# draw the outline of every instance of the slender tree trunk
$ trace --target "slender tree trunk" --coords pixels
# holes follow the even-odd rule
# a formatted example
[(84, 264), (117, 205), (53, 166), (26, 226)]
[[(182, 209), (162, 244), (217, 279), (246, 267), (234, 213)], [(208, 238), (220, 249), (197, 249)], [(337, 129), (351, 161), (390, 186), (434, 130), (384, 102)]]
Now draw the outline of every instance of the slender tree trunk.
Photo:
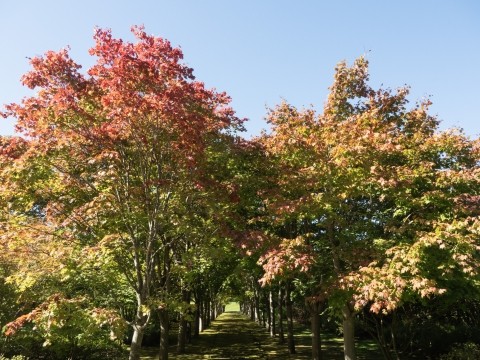
[[(347, 303), (342, 307), (343, 323), (344, 345), (344, 356), (345, 360), (356, 360), (355, 350), (354, 329), (354, 314), (351, 310)], [(334, 267), (337, 276), (341, 276), (342, 268), (340, 261), (339, 253), (338, 249), (340, 245), (339, 241), (335, 235), (335, 224), (333, 220), (330, 220), (328, 224), (327, 232), (332, 248), (332, 255)]]
[(354, 329), (355, 320), (353, 312), (350, 309), (346, 304), (342, 310), (343, 316), (343, 324), (344, 346), (344, 355), (345, 360), (356, 360), (355, 350)]
[(250, 319), (253, 321), (255, 321), (255, 305), (254, 300), (251, 300), (250, 305)]
[[(169, 313), (168, 309), (164, 303), (163, 306), (159, 307), (160, 336), (159, 353), (159, 360), (168, 360), (169, 344)], [(162, 291), (162, 296), (169, 293), (170, 289), (170, 269), (172, 258), (171, 249), (168, 243), (167, 239), (163, 239), (164, 250), (163, 255), (163, 260), (161, 264), (159, 264), (159, 268), (163, 270), (159, 274), (160, 283)]]
[(204, 305), (204, 310), (205, 328), (207, 328), (210, 324), (210, 299), (208, 296), (205, 300)]
[(183, 315), (182, 315), (179, 322), (178, 336), (177, 339), (177, 354), (184, 354), (185, 352), (186, 342), (187, 322), (183, 317)]
[(196, 305), (195, 308), (193, 336), (196, 338), (199, 336), (200, 330), (200, 314), (201, 312), (200, 301), (197, 296), (197, 298), (195, 300)]
[(284, 290), (282, 285), (280, 282), (278, 297), (278, 304), (279, 324), (279, 344), (284, 344), (285, 342), (284, 329), (284, 312), (283, 308), (284, 300)]
[(294, 354), (296, 353), (295, 348), (294, 336), (293, 325), (293, 313), (291, 297), (291, 285), (288, 281), (286, 284), (286, 302), (287, 324), (287, 339), (288, 349), (290, 354)]
[(269, 310), (270, 316), (270, 336), (273, 337), (276, 335), (275, 306), (272, 290), (270, 288), (269, 295), (269, 306), (270, 312)]
[(211, 300), (210, 307), (210, 322), (214, 320), (215, 320), (216, 316), (216, 305), (214, 300)]
[(205, 322), (204, 311), (205, 303), (203, 297), (200, 301), (199, 306), (199, 331), (202, 332), (204, 331), (205, 327)]
[(261, 323), (260, 307), (259, 304), (259, 296), (257, 291), (255, 291), (255, 320), (259, 323)]
[(141, 351), (143, 335), (144, 335), (144, 330), (143, 326), (134, 326), (134, 330), (131, 343), (130, 349), (129, 360), (139, 360), (141, 355)]
[(261, 308), (261, 323), (263, 327), (268, 328), (269, 324), (268, 316), (268, 312), (266, 311), (265, 302), (263, 298), (262, 305), (263, 305)]
[(160, 339), (159, 360), (168, 360), (169, 340), (169, 317), (168, 310), (164, 308), (159, 310), (160, 316)]
[(392, 347), (394, 354), (396, 360), (400, 360), (400, 358), (397, 349), (395, 332), (396, 328), (396, 312), (393, 312), (392, 318), (392, 322), (390, 330), (391, 334), (391, 341)]
[(322, 360), (321, 344), (320, 327), (320, 315), (318, 309), (318, 307), (314, 305), (312, 308), (311, 317), (311, 321), (312, 343), (312, 360)]
[[(178, 334), (177, 345), (177, 354), (183, 354), (185, 353), (185, 349), (187, 337), (187, 324), (186, 315), (183, 311), (180, 315)], [(189, 291), (185, 290), (182, 290), (182, 300), (183, 302), (188, 304), (190, 301), (190, 295)]]
[(142, 342), (144, 334), (145, 327), (149, 320), (149, 316), (143, 312), (143, 305), (145, 302), (146, 297), (145, 292), (137, 293), (137, 307), (135, 315), (134, 323), (132, 325), (134, 331), (132, 337), (131, 345), (130, 349), (129, 360), (139, 360), (141, 355)]
[(269, 333), (271, 333), (271, 324), (272, 326), (271, 312), (269, 299), (270, 291), (267, 293), (265, 293), (264, 300), (264, 304), (266, 316), (266, 327)]

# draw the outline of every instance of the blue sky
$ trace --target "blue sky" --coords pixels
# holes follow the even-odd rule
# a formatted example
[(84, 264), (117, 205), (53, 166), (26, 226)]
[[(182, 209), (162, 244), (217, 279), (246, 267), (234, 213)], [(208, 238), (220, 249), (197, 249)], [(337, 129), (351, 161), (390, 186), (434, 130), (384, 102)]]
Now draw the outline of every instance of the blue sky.
[[(72, 58), (86, 68), (93, 63), (87, 52), (93, 44), (93, 27), (111, 28), (114, 36), (132, 40), (129, 28), (135, 24), (144, 24), (148, 33), (166, 38), (183, 49), (186, 63), (193, 68), (197, 79), (230, 95), (238, 115), (249, 119), (247, 126), (249, 135), (255, 135), (266, 126), (263, 120), (268, 107), (273, 107), (283, 99), (299, 107), (314, 104), (320, 111), (326, 98), (336, 63), (344, 59), (350, 63), (358, 56), (366, 54), (370, 62), (371, 85), (395, 88), (406, 84), (411, 86), (411, 102), (429, 95), (434, 104), (431, 109), (442, 121), (442, 128), (462, 127), (469, 136), (480, 135), (480, 120), (478, 105), (480, 101), (480, 0), (418, 0), (388, 1), (257, 0), (135, 0), (87, 0), (79, 1), (57, 0), (1, 0), (0, 5), (0, 46), (2, 54), (0, 61), (0, 104), (18, 101), (29, 92), (21, 87), (19, 79), (29, 68), (27, 57), (43, 54), (46, 50), (57, 50), (70, 45)], [(13, 120), (0, 120), (0, 134), (12, 134)]]

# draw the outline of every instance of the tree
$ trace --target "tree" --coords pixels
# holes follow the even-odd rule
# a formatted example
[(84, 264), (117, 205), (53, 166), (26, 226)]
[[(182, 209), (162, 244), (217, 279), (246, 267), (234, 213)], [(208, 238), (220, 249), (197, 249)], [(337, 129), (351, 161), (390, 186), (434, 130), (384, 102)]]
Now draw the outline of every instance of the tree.
[[(22, 78), (23, 84), (39, 91), (33, 96), (25, 99), (19, 104), (8, 104), (4, 115), (17, 118), (16, 128), (27, 140), (28, 148), (14, 164), (15, 172), (21, 171), (31, 174), (38, 181), (23, 188), (15, 175), (7, 179), (15, 191), (10, 203), (25, 207), (33, 204), (21, 204), (22, 194), (29, 192), (36, 197), (35, 208), (53, 219), (45, 223), (52, 240), (79, 244), (83, 247), (108, 251), (136, 296), (136, 312), (130, 323), (134, 330), (129, 359), (139, 359), (142, 339), (153, 305), (165, 311), (167, 294), (171, 288), (171, 269), (175, 244), (181, 232), (175, 220), (176, 211), (187, 206), (189, 198), (207, 190), (209, 183), (204, 181), (203, 165), (208, 141), (221, 133), (237, 130), (241, 123), (228, 105), (230, 100), (226, 94), (205, 89), (202, 83), (194, 80), (192, 69), (181, 63), (182, 52), (163, 39), (149, 35), (139, 26), (131, 29), (138, 41), (134, 44), (112, 37), (111, 31), (97, 29), (94, 36), (95, 45), (89, 52), (97, 61), (85, 74), (79, 72), (80, 66), (69, 57), (67, 50), (47, 52), (44, 56), (31, 59), (33, 69)], [(168, 354), (162, 349), (163, 359)], [(151, 293), (154, 285), (157, 293)]]
[[(55, 242), (53, 234), (49, 232), (55, 219), (42, 212), (41, 202), (46, 202), (35, 195), (35, 185), (43, 177), (35, 178), (32, 173), (21, 171), (17, 162), (27, 149), (26, 141), (17, 137), (0, 138), (0, 178), (3, 184), (0, 188), (0, 210), (1, 222), (0, 235), (2, 280), (14, 290), (10, 298), (5, 299), (5, 305), (13, 310), (9, 317), (2, 319), (2, 326), (8, 336), (16, 335), (14, 341), (6, 341), (5, 353), (15, 351), (15, 346), (25, 347), (24, 356), (34, 356), (37, 345), (47, 357), (62, 357), (79, 351), (94, 359), (96, 353), (104, 351), (102, 356), (123, 351), (121, 344), (126, 324), (120, 317), (118, 309), (124, 307), (132, 293), (128, 291), (112, 261), (108, 254), (89, 251), (65, 239), (58, 238)], [(23, 186), (25, 192), (17, 192), (12, 185), (11, 178), (16, 178), (17, 184)]]
[[(443, 276), (455, 274), (473, 286), (478, 275), (474, 269), (478, 260), (474, 253), (477, 244), (472, 236), (477, 226), (476, 208), (473, 204), (478, 192), (478, 141), (470, 141), (460, 133), (452, 132), (437, 133), (438, 121), (428, 114), (429, 101), (425, 100), (407, 110), (408, 88), (401, 88), (394, 92), (390, 90), (374, 90), (368, 86), (368, 62), (360, 57), (351, 68), (343, 62), (337, 66), (334, 81), (322, 115), (312, 109), (299, 110), (285, 102), (272, 110), (269, 117), (273, 132), (260, 139), (278, 168), (277, 190), (266, 199), (270, 215), (279, 227), (292, 229), (283, 235), (283, 240), (266, 255), (264, 265), (266, 279), (278, 276), (283, 270), (279, 265), (287, 259), (315, 276), (321, 289), (317, 297), (327, 299), (329, 306), (343, 318), (345, 359), (354, 359), (354, 314), (366, 305), (374, 312), (391, 311), (413, 294), (424, 297), (443, 294)], [(284, 252), (285, 244), (296, 244), (304, 249), (298, 257)]]

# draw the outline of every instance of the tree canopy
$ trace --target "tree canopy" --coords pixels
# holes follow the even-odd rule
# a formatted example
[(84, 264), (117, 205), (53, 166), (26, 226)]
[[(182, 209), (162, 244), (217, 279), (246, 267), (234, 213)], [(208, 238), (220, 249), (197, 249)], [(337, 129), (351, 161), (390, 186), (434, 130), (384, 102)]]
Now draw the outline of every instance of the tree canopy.
[[(184, 352), (191, 322), (196, 336), (215, 317), (226, 300), (237, 300), (253, 319), (265, 322), (274, 336), (278, 316), (282, 342), (284, 304), (287, 315), (289, 351), (294, 353), (293, 308), (306, 310), (312, 321), (314, 359), (320, 359), (321, 315), (341, 324), (346, 359), (355, 359), (355, 328), (368, 329), (368, 321), (391, 322), (391, 339), (400, 335), (392, 320), (407, 326), (400, 314), (416, 307), (431, 315), (439, 315), (438, 300), (457, 305), (462, 300), (477, 308), (479, 286), (480, 140), (467, 137), (459, 130), (440, 131), (438, 119), (430, 114), (428, 98), (409, 107), (409, 89), (372, 89), (368, 83), (368, 61), (362, 56), (349, 67), (344, 61), (337, 65), (332, 86), (322, 112), (312, 108), (299, 109), (284, 101), (267, 113), (270, 131), (248, 141), (240, 136), (243, 121), (236, 116), (227, 94), (206, 88), (183, 62), (183, 53), (164, 39), (147, 34), (142, 27), (132, 27), (135, 43), (116, 39), (109, 30), (96, 29), (91, 53), (96, 63), (85, 71), (70, 57), (67, 49), (30, 59), (32, 70), (22, 77), (22, 83), (35, 91), (34, 95), (4, 107), (3, 117), (15, 117), (18, 137), (0, 137), (0, 285), (2, 302), (0, 320), (5, 336), (34, 344), (42, 343), (51, 358), (74, 355), (77, 349), (87, 349), (101, 358), (120, 356), (124, 339), (130, 344), (130, 359), (139, 359), (145, 335), (153, 325), (160, 331), (160, 359), (168, 359), (168, 337), (172, 314), (178, 323), (178, 353)], [(396, 341), (386, 342), (384, 331), (375, 334), (387, 358), (398, 353)], [(9, 352), (17, 351), (13, 340)]]

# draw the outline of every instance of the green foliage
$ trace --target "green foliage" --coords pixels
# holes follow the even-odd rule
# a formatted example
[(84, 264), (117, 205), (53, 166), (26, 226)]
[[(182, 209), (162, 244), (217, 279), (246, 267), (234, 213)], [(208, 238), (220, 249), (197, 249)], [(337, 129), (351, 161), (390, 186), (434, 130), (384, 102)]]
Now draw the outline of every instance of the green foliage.
[(11, 357), (5, 357), (4, 355), (0, 354), (0, 360), (28, 360), (29, 358), (22, 355), (15, 355)]
[(18, 296), (14, 286), (11, 284), (7, 283), (5, 277), (6, 273), (1, 273), (4, 269), (0, 263), (0, 330), (8, 322), (14, 317), (17, 310), (15, 300), (17, 296)]
[(480, 345), (470, 342), (460, 344), (455, 344), (451, 350), (446, 354), (440, 356), (439, 360), (476, 360), (480, 358)]
[(14, 321), (6, 325), (5, 335), (14, 339), (9, 339), (8, 347), (13, 351), (17, 348), (23, 348), (28, 342), (32, 343), (27, 348), (39, 348), (41, 353), (47, 352), (51, 357), (62, 359), (67, 353), (73, 357), (78, 352), (86, 353), (91, 358), (98, 356), (108, 358), (108, 353), (122, 351), (122, 342), (127, 327), (125, 322), (115, 311), (97, 308), (89, 308), (85, 298), (67, 299), (58, 295), (54, 295), (31, 312), (18, 318)]

